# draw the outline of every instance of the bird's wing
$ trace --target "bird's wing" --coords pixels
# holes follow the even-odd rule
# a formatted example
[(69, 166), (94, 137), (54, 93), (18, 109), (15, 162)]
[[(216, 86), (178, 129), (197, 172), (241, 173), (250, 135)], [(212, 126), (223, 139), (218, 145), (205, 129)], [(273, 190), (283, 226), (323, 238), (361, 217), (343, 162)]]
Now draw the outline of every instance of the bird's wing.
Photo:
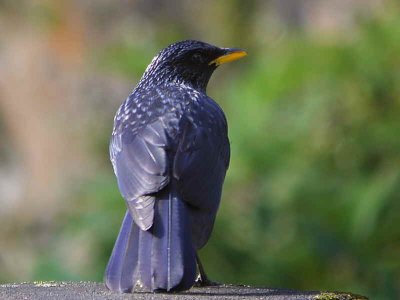
[(169, 180), (168, 174), (167, 155), (165, 149), (167, 145), (167, 139), (164, 125), (161, 119), (157, 119), (143, 127), (134, 134), (127, 130), (113, 134), (110, 145), (110, 156), (117, 179), (120, 192), (126, 201), (132, 216), (137, 225), (143, 230), (149, 229), (153, 222), (155, 197), (152, 194), (159, 191), (168, 184)]
[[(201, 248), (207, 241), (210, 235), (214, 222), (221, 196), (222, 187), (229, 161), (230, 155), (230, 150), (227, 132), (226, 121), (222, 111), (216, 103), (209, 101), (203, 106), (204, 115), (198, 115), (197, 120), (183, 120), (184, 125), (180, 126), (183, 131), (174, 162), (173, 171), (173, 175), (178, 181), (178, 188), (185, 201), (189, 203), (192, 208), (192, 214), (193, 224), (192, 228), (193, 234), (193, 238), (196, 248)], [(207, 122), (203, 120), (212, 118), (213, 122)]]

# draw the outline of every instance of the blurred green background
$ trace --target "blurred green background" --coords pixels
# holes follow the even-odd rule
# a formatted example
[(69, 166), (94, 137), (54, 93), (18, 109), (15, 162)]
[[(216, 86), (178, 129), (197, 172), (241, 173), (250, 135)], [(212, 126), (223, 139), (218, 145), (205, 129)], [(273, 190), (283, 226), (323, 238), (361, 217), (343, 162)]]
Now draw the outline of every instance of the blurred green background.
[(242, 1), (155, 1), (54, 1), (46, 0), (22, 1), (0, 0), (0, 203), (0, 283), (36, 280), (101, 280), (125, 210), (108, 157), (108, 143), (115, 111), (134, 87), (152, 57), (166, 45), (181, 39), (198, 39), (221, 46), (246, 48), (250, 55), (241, 61), (221, 67), (209, 83), (208, 94), (220, 103), (227, 115), (232, 152), (231, 163), (225, 183), (222, 202), (212, 238), (200, 254), (211, 279), (223, 282), (313, 290), (340, 290), (363, 294), (375, 299), (400, 299), (400, 5), (398, 1), (385, 0), (315, 1), (308, 0)]

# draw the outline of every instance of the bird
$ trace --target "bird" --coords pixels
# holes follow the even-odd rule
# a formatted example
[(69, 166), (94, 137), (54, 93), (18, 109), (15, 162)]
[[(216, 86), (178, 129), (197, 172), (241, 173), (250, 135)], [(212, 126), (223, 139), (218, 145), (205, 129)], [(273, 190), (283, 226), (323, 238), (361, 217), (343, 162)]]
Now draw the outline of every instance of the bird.
[(220, 65), (246, 56), (248, 52), (237, 48), (222, 48), (197, 40), (184, 40), (170, 45), (160, 51), (149, 64), (134, 90), (120, 106), (115, 116), (109, 151), (119, 190), (127, 205), (127, 209), (104, 275), (105, 286), (110, 290), (121, 293), (131, 293), (138, 289), (155, 292), (174, 292), (188, 290), (197, 282), (197, 267), (200, 273), (198, 280), (202, 285), (211, 284), (196, 252), (205, 245), (210, 237), (220, 202), (223, 184), (230, 160), (230, 147), (226, 117), (220, 106), (206, 94), (206, 88), (212, 74)]

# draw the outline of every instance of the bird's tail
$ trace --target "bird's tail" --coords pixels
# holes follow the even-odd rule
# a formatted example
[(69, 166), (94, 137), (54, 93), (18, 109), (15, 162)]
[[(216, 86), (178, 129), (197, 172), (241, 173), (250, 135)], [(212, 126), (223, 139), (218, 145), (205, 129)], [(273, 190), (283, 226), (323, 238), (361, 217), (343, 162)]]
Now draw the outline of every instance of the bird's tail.
[(190, 288), (194, 283), (196, 275), (196, 265), (195, 252), (191, 237), (191, 230), (189, 210), (186, 203), (180, 200), (172, 191), (156, 198), (153, 225), (149, 230), (143, 231), (136, 224), (127, 210), (117, 239), (105, 272), (105, 284), (111, 290), (121, 292), (130, 292), (139, 284), (152, 291), (161, 290), (185, 290)]

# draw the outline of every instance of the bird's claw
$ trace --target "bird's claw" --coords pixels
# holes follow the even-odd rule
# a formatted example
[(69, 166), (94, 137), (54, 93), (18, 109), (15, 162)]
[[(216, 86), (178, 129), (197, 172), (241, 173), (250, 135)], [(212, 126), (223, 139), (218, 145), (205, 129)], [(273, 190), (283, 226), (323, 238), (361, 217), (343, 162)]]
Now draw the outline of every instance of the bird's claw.
[(202, 277), (201, 274), (199, 274), (195, 282), (194, 286), (197, 287), (215, 286), (219, 286), (222, 285), (218, 282), (213, 281), (208, 279), (207, 277), (205, 278)]

